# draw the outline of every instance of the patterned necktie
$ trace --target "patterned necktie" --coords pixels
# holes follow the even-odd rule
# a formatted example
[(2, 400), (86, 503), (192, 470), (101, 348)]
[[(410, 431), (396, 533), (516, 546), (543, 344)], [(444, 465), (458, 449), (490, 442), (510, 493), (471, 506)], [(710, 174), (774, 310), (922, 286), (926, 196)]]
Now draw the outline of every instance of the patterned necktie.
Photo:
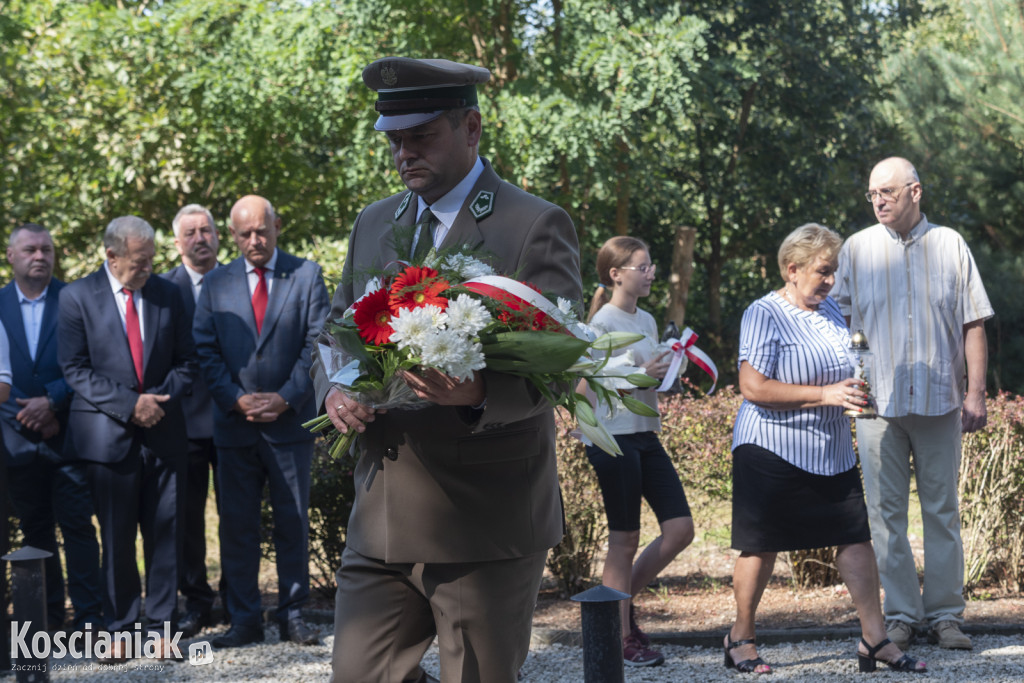
[(268, 298), (268, 292), (265, 277), (266, 269), (259, 267), (255, 267), (253, 271), (257, 274), (258, 280), (252, 296), (252, 303), (257, 330), (258, 335), (261, 332), (266, 310)]
[(143, 362), (144, 354), (140, 323), (138, 313), (134, 303), (133, 290), (122, 288), (127, 297), (125, 314), (126, 324), (126, 333), (138, 383), (138, 392), (143, 390)]
[(434, 231), (436, 224), (436, 220), (430, 209), (426, 209), (421, 215), (417, 232), (417, 240), (412, 254), (411, 259), (414, 264), (419, 264), (423, 262), (431, 249), (434, 245)]

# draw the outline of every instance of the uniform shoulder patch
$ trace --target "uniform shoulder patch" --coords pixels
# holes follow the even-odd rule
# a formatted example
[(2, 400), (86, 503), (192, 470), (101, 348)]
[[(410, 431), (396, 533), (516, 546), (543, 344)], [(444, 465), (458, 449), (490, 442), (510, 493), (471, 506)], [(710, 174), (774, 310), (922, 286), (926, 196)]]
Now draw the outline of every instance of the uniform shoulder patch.
[(470, 211), (475, 219), (479, 220), (491, 214), (494, 209), (494, 193), (491, 191), (481, 190), (472, 201), (469, 206)]
[(397, 208), (394, 214), (394, 219), (397, 220), (402, 216), (408, 207), (413, 194), (410, 190), (406, 195), (400, 204)]

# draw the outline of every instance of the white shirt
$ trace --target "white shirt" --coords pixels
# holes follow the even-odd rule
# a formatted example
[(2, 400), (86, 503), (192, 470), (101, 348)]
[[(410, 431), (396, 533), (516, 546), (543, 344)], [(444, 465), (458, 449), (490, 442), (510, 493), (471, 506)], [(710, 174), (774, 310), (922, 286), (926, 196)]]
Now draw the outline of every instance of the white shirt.
[[(122, 329), (127, 336), (126, 318), (127, 295), (124, 291), (124, 287), (111, 272), (109, 267), (109, 263), (105, 261), (104, 266), (117, 305), (122, 325)], [(140, 329), (140, 336), (142, 341), (145, 342), (145, 334), (144, 307), (142, 304), (142, 294), (141, 290), (133, 290), (133, 298), (134, 306), (138, 316)]]
[[(194, 297), (194, 301), (198, 301), (205, 274), (200, 273), (183, 262), (182, 264), (191, 281), (192, 291)], [(214, 267), (215, 268), (220, 264), (215, 264)], [(269, 282), (268, 284), (268, 294), (269, 292)]]
[[(746, 360), (753, 369), (768, 378), (789, 384), (823, 386), (838, 382), (854, 375), (849, 353), (850, 335), (836, 303), (830, 297), (821, 303), (817, 311), (806, 311), (791, 304), (774, 291), (750, 304), (742, 317), (738, 365)], [(843, 407), (831, 406), (785, 410), (769, 409), (744, 400), (738, 412), (734, 428), (732, 449), (747, 444), (757, 445), (777, 455), (785, 461), (810, 473), (829, 476), (848, 471), (856, 464), (852, 443), (850, 419), (843, 415)]]
[(992, 317), (993, 311), (967, 243), (954, 230), (929, 223), (924, 215), (905, 240), (881, 223), (858, 232), (848, 239), (841, 250), (834, 293), (843, 314), (850, 317), (850, 330), (864, 330), (875, 364), (871, 390), (881, 416), (898, 417), (910, 414), (936, 416), (961, 409), (965, 390), (964, 324)]
[[(264, 278), (266, 282), (268, 301), (273, 284), (273, 274), (275, 270), (278, 253), (276, 246), (269, 261), (263, 267), (265, 271)], [(259, 280), (259, 277), (255, 271), (255, 266), (245, 258), (246, 269), (250, 299), (254, 293)]]
[[(588, 324), (599, 335), (612, 331), (623, 331), (643, 334), (644, 338), (624, 348), (614, 351), (612, 355), (616, 356), (631, 351), (637, 367), (657, 356), (658, 335), (656, 322), (648, 312), (638, 308), (635, 313), (629, 313), (607, 302), (594, 316)], [(617, 411), (613, 417), (607, 417), (607, 407), (602, 404), (600, 408), (595, 401), (596, 395), (588, 389), (587, 394), (596, 409), (596, 414), (611, 435), (660, 431), (660, 418), (637, 415), (624, 407)], [(659, 411), (656, 388), (642, 389), (637, 387), (630, 396)], [(583, 442), (592, 445), (585, 438)]]
[[(422, 213), (429, 208), (437, 221), (433, 237), (433, 247), (439, 247), (442, 243), (472, 189), (484, 170), (484, 165), (478, 156), (475, 163), (468, 174), (451, 190), (432, 205), (428, 206), (422, 198), (418, 196), (416, 222), (419, 223)], [(413, 253), (419, 237), (418, 233), (414, 238)]]
[(41, 331), (41, 320), (43, 316), (49, 284), (37, 298), (31, 299), (26, 296), (15, 280), (15, 288), (17, 293), (23, 320), (23, 325), (29, 347), (30, 356), (34, 362), (35, 358)]

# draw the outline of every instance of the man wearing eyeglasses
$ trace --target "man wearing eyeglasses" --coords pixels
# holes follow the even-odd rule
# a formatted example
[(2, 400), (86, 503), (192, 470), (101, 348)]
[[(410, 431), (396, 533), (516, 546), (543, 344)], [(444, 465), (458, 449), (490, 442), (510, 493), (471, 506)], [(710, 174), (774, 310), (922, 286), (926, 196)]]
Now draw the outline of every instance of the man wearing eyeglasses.
[[(872, 348), (876, 366), (871, 388), (877, 402), (878, 419), (857, 419), (857, 433), (871, 528), (885, 599), (888, 637), (905, 650), (920, 626), (927, 629), (928, 641), (949, 649), (972, 649), (971, 639), (960, 631), (965, 605), (963, 597), (964, 563), (957, 498), (957, 483), (962, 434), (980, 429), (986, 425), (985, 384), (987, 349), (984, 321), (994, 314), (969, 248), (957, 231), (930, 223), (919, 207), (924, 192), (915, 168), (908, 160), (895, 157), (878, 162), (870, 176), (867, 196), (880, 223), (852, 235), (842, 248), (834, 295), (853, 330), (863, 330)], [(919, 586), (914, 557), (907, 536), (907, 517), (912, 461), (922, 511), (925, 557), (923, 592)]]

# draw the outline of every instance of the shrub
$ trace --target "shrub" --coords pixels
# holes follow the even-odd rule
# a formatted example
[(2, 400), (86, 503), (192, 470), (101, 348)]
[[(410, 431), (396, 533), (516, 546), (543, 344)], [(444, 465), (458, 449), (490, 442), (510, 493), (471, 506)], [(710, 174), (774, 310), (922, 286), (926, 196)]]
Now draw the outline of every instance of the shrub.
[(660, 437), (664, 446), (672, 458), (686, 490), (701, 491), (711, 501), (722, 501), (731, 499), (731, 448), (733, 424), (743, 398), (732, 385), (723, 387), (710, 396), (705, 395), (684, 379), (684, 392), (666, 397), (660, 403), (662, 431)]
[(990, 581), (1009, 591), (1018, 592), (1024, 587), (1024, 398), (1003, 392), (987, 401), (988, 425), (982, 430), (965, 436), (959, 475), (959, 494), (965, 561), (965, 587), (969, 589)]

